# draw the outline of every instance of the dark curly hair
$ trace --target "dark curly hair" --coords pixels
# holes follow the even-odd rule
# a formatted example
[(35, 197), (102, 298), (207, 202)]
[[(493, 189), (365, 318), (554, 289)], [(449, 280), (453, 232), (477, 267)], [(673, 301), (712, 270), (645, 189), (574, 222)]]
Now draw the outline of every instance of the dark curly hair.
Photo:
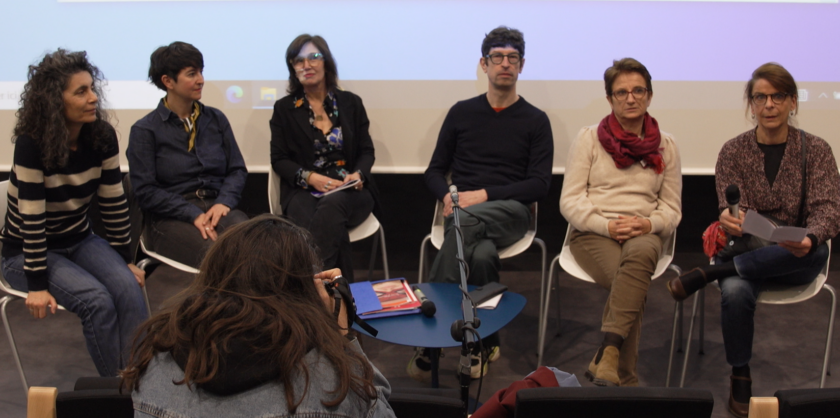
[(335, 91), (338, 87), (338, 77), (337, 66), (326, 41), (321, 36), (317, 35), (302, 34), (293, 40), (287, 49), (286, 54), (286, 64), (289, 71), (289, 81), (287, 91), (290, 95), (299, 95), (303, 93), (303, 87), (301, 83), (298, 79), (292, 61), (300, 52), (304, 45), (311, 42), (319, 51), (324, 57), (325, 80), (327, 91)]
[(42, 152), (42, 161), (45, 168), (52, 169), (65, 166), (70, 153), (70, 135), (66, 125), (63, 93), (71, 77), (80, 72), (88, 72), (94, 80), (93, 90), (98, 97), (95, 122), (85, 124), (80, 140), (90, 141), (94, 149), (104, 151), (111, 145), (115, 134), (108, 113), (102, 109), (104, 99), (101, 87), (104, 82), (104, 77), (100, 70), (89, 61), (85, 51), (73, 52), (61, 49), (54, 52), (46, 54), (39, 64), (29, 66), (28, 80), (20, 97), (20, 107), (16, 113), (17, 121), (12, 142), (18, 137), (25, 135), (37, 143)]

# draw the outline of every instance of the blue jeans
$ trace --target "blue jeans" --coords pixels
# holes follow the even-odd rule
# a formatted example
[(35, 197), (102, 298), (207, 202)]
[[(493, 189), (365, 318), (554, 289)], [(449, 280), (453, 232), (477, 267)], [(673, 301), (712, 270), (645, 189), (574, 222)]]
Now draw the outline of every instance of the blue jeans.
[(751, 359), (754, 329), (754, 315), (757, 299), (765, 284), (798, 286), (810, 283), (819, 275), (829, 256), (829, 250), (826, 244), (822, 244), (813, 252), (803, 257), (797, 257), (782, 247), (775, 245), (760, 248), (737, 256), (733, 259), (738, 275), (727, 277), (719, 281), (722, 294), (721, 299), (721, 319), (727, 362), (734, 367), (741, 367), (747, 365)]
[[(119, 370), (124, 367), (136, 329), (148, 316), (142, 292), (134, 276), (121, 256), (113, 250), (108, 242), (94, 234), (90, 234), (81, 243), (66, 249), (47, 251), (48, 290), (58, 303), (81, 318), (88, 350), (101, 376), (117, 376)], [(2, 259), (3, 275), (12, 287), (21, 291), (28, 291), (28, 284), (23, 269), (25, 256), (21, 255)]]

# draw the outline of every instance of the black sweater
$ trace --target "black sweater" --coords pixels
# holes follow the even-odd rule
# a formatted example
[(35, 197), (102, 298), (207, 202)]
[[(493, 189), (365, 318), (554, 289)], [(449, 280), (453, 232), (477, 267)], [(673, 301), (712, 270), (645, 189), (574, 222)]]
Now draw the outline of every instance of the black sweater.
[(474, 98), (459, 102), (451, 108), (442, 126), (435, 150), (425, 176), (427, 186), (437, 198), (442, 200), (448, 190), (446, 174), (451, 171), (451, 183), (457, 186), (459, 191), (486, 190), (489, 201), (513, 199), (526, 204), (540, 200), (547, 194), (550, 186), (553, 158), (553, 139), (550, 123), (546, 114), (529, 103), (522, 96), (512, 105), (498, 112), (491, 107), (484, 93)]

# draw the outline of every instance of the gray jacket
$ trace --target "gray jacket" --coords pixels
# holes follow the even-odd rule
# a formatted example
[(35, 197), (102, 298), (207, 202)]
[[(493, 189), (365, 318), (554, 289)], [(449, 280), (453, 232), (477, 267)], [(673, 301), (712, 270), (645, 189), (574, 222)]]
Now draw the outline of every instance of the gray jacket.
[[(186, 385), (175, 385), (173, 381), (181, 380), (185, 374), (169, 353), (159, 353), (150, 363), (140, 382), (140, 389), (132, 393), (136, 418), (158, 417), (164, 418), (219, 417), (270, 417), (341, 418), (358, 417), (381, 418), (396, 417), (387, 401), (390, 391), (389, 383), (376, 367), (372, 365), (374, 372), (374, 386), (377, 392), (377, 398), (368, 404), (359, 398), (353, 391), (349, 391), (344, 401), (335, 407), (328, 408), (320, 402), (331, 398), (328, 392), (336, 388), (336, 376), (332, 365), (317, 350), (311, 350), (304, 358), (309, 370), (309, 387), (305, 388), (305, 381), (303, 375), (295, 380), (295, 397), (305, 394), (295, 414), (288, 412), (282, 383), (271, 382), (231, 396), (217, 396), (194, 386), (191, 391)], [(353, 348), (362, 353), (358, 341), (353, 341)]]

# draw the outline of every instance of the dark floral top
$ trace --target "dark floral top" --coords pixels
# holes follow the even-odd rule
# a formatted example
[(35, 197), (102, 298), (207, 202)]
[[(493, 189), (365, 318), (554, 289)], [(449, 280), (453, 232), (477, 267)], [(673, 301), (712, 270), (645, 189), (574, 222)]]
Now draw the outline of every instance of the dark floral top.
[[(343, 138), (339, 118), (339, 112), (335, 93), (330, 92), (324, 100), (323, 107), (333, 126), (331, 130), (326, 134), (315, 125), (315, 116), (307, 97), (303, 95), (295, 101), (295, 108), (307, 106), (309, 113), (309, 119), (314, 135), (314, 150), (315, 158), (313, 171), (329, 177), (342, 179), (350, 173), (344, 168), (346, 161), (343, 152)], [(311, 171), (301, 168), (296, 174), (296, 183), (304, 188), (308, 187), (306, 180)]]

